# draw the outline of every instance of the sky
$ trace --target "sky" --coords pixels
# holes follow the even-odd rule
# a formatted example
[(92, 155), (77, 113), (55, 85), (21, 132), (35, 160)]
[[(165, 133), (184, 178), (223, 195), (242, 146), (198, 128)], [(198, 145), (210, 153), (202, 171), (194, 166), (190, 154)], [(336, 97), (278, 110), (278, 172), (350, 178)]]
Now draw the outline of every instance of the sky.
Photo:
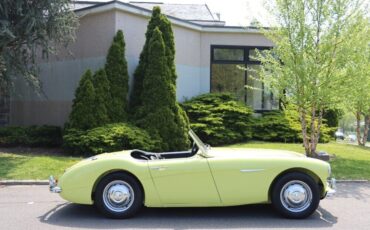
[(157, 2), (174, 3), (181, 3), (185, 4), (189, 3), (196, 4), (207, 4), (210, 9), (214, 13), (220, 13), (221, 19), (222, 21), (226, 21), (226, 25), (231, 26), (245, 26), (249, 25), (250, 21), (254, 19), (254, 18), (261, 22), (263, 25), (267, 25), (268, 11), (264, 9), (263, 4), (265, 0), (131, 0), (134, 1)]

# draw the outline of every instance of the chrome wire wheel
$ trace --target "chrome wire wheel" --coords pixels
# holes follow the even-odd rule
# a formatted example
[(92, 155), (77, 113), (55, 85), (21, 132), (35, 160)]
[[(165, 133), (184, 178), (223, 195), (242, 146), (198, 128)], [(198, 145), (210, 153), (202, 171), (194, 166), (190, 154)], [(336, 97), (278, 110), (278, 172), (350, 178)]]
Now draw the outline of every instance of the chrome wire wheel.
[(104, 205), (111, 211), (113, 212), (120, 213), (124, 212), (132, 206), (135, 197), (133, 188), (126, 182), (121, 180), (114, 180), (107, 184), (104, 189), (102, 194), (103, 198)]
[(313, 194), (312, 196), (312, 191), (309, 185), (302, 181), (298, 180), (294, 180), (287, 182), (282, 188), (280, 194), (280, 199), (283, 206), (288, 210), (295, 213), (302, 212), (309, 208), (312, 202)]

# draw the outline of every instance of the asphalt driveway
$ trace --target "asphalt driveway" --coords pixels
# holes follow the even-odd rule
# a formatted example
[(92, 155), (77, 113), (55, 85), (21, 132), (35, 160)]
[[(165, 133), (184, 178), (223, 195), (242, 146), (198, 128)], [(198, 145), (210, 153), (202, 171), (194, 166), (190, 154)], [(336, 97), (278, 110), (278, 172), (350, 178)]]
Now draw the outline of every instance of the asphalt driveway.
[(309, 218), (302, 220), (291, 220), (282, 218), (268, 205), (258, 205), (222, 208), (180, 208), (162, 209), (158, 208), (152, 209), (146, 208), (142, 210), (136, 218), (125, 220), (114, 220), (103, 218), (92, 206), (77, 205), (66, 202), (57, 195), (49, 193), (47, 186), (0, 186), (0, 229), (8, 230), (15, 229), (66, 229), (70, 228), (77, 229), (269, 229), (273, 228), (282, 229), (310, 229), (314, 228), (325, 229), (370, 229), (370, 183), (343, 183), (338, 185), (338, 192), (336, 196), (322, 201), (318, 210)]

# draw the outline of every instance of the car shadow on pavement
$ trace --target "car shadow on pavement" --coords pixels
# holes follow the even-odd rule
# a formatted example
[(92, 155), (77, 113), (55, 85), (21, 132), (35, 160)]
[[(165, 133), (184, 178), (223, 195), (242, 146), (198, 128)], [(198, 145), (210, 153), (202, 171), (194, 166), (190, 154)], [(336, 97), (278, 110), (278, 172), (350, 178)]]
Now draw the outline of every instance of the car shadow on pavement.
[(143, 208), (134, 218), (121, 220), (108, 219), (99, 214), (93, 206), (64, 203), (51, 210), (44, 215), (39, 217), (41, 222), (45, 224), (67, 227), (74, 227), (91, 229), (140, 228), (155, 229), (159, 228), (174, 229), (187, 229), (191, 228), (202, 229), (216, 229), (249, 228), (293, 228), (304, 227), (308, 228), (329, 227), (333, 225), (337, 222), (337, 218), (325, 209), (319, 207), (313, 215), (305, 219), (299, 220), (284, 219), (276, 213), (270, 205), (251, 205), (231, 207), (211, 208)]

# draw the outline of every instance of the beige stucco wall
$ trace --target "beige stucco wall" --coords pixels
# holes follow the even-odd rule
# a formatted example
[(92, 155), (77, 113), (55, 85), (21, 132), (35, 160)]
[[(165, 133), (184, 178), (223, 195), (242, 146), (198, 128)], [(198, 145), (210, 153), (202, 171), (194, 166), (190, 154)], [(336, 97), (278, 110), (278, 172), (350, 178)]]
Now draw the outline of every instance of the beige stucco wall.
[(15, 87), (17, 91), (11, 96), (10, 111), (10, 125), (40, 125), (44, 124), (61, 125), (67, 120), (71, 107), (75, 89), (81, 76), (85, 70), (89, 68), (95, 70), (103, 66), (105, 61), (105, 57), (115, 32), (115, 15), (113, 11), (91, 15), (87, 15), (80, 18), (80, 25), (77, 31), (76, 37), (76, 41), (67, 48), (61, 48), (56, 56), (50, 56), (48, 60), (40, 60), (40, 78), (42, 85), (43, 91), (39, 93), (35, 93), (33, 89), (29, 87), (22, 81), (18, 81)]
[[(95, 70), (103, 66), (105, 62), (105, 58), (115, 32), (120, 29), (124, 32), (126, 47), (126, 57), (128, 64), (128, 69), (131, 79), (138, 62), (141, 51), (145, 41), (145, 33), (149, 17), (137, 15), (119, 10), (111, 10), (106, 12), (86, 15), (80, 18), (80, 26), (77, 32), (77, 40), (66, 49), (61, 50), (57, 56), (53, 56), (47, 61), (40, 61), (40, 78), (42, 82), (44, 95), (38, 95), (21, 82), (17, 83), (17, 92), (12, 96), (11, 105), (10, 124), (15, 125), (26, 125), (40, 124), (63, 125), (68, 118), (70, 112), (75, 89), (82, 74), (88, 68)], [(178, 76), (177, 83), (177, 99), (181, 101), (203, 93), (209, 92), (210, 74), (210, 45), (232, 45), (265, 46), (273, 45), (261, 35), (256, 33), (204, 32), (179, 25), (173, 24), (176, 48), (176, 67)]]

